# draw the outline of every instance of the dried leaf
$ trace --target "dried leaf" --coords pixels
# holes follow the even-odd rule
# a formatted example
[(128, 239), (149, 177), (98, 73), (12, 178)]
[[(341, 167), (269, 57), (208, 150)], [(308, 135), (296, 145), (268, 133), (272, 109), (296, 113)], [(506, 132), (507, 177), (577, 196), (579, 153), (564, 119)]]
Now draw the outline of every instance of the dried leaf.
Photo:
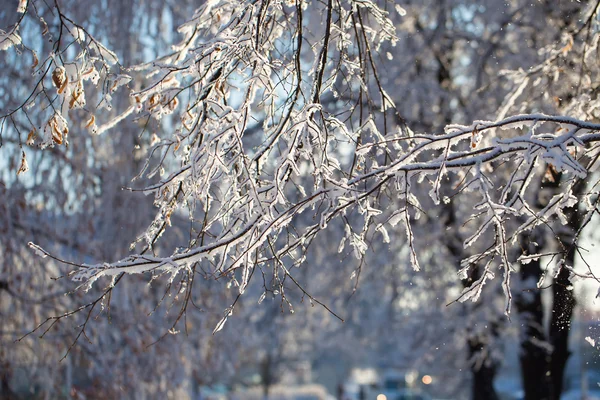
[(32, 51), (33, 61), (33, 63), (31, 67), (32, 69), (36, 68), (39, 63), (38, 56), (37, 58), (37, 53), (34, 51)]
[(22, 157), (20, 166), (17, 172), (17, 175), (27, 172), (29, 169), (26, 158), (25, 152), (23, 150), (22, 152)]
[(63, 66), (59, 66), (53, 71), (52, 76), (52, 81), (55, 87), (59, 89), (59, 93), (61, 93), (60, 89), (64, 86), (63, 85), (66, 80), (66, 71), (64, 67)]
[(93, 126), (95, 123), (95, 115), (92, 114), (90, 118), (87, 122), (85, 126), (85, 128), (89, 128)]
[(35, 143), (35, 135), (36, 129), (34, 128), (32, 128), (28, 135), (26, 143), (28, 144), (26, 145), (33, 146)]

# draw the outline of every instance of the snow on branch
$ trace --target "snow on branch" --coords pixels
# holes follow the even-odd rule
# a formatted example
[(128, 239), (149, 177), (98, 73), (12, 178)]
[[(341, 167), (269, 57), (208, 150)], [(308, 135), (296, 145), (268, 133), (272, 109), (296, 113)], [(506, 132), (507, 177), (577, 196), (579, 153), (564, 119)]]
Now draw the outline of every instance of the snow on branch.
[[(130, 246), (135, 254), (116, 262), (77, 266), (71, 275), (87, 289), (102, 276), (147, 273), (173, 277), (186, 268), (192, 272), (199, 266), (216, 278), (227, 278), (244, 294), (254, 270), (268, 264), (289, 274), (286, 266), (302, 264), (308, 243), (329, 229), (335, 219), (345, 219), (355, 211), (363, 221), (360, 229), (346, 229), (345, 238), (359, 260), (368, 252), (366, 233), (375, 225), (385, 241), (393, 241), (386, 229), (402, 221), (410, 259), (413, 269), (419, 270), (420, 238), (413, 225), (426, 207), (438, 207), (456, 197), (472, 203), (472, 212), (461, 221), (470, 233), (463, 244), (472, 251), (463, 268), (485, 264), (485, 273), (463, 295), (463, 299), (478, 299), (483, 284), (494, 277), (493, 268), (500, 267), (504, 277), (502, 284), (507, 299), (506, 314), (510, 312), (510, 275), (517, 260), (510, 248), (517, 236), (564, 213), (564, 209), (575, 206), (572, 184), (587, 177), (595, 159), (588, 154), (589, 147), (600, 140), (600, 125), (570, 117), (539, 114), (514, 115), (495, 121), (476, 121), (469, 125), (448, 125), (443, 133), (414, 133), (403, 124), (395, 131), (390, 116), (396, 107), (382, 85), (374, 60), (381, 47), (396, 45), (395, 29), (386, 12), (369, 0), (314, 2), (295, 0), (268, 7), (264, 1), (207, 1), (179, 30), (182, 39), (169, 53), (149, 62), (119, 71), (117, 56), (59, 11), (58, 21), (74, 33), (74, 44), (80, 47), (77, 59), (68, 62), (66, 49), (58, 48), (44, 62), (47, 78), (42, 78), (31, 96), (55, 89), (56, 105), (45, 123), (41, 148), (67, 143), (69, 109), (84, 109), (87, 79), (95, 85), (104, 80), (99, 102), (86, 127), (96, 133), (105, 132), (132, 117), (158, 126), (149, 143), (146, 162), (135, 181), (151, 180), (148, 185), (131, 189), (153, 196), (157, 212), (147, 228)], [(548, 167), (565, 176), (560, 193), (540, 211), (526, 190), (535, 176), (544, 177)], [(160, 247), (160, 239), (169, 228), (188, 224), (189, 240), (174, 250)], [(128, 93), (125, 110), (113, 115), (113, 96)], [(324, 16), (324, 23), (307, 31), (309, 12)], [(15, 34), (2, 32), (5, 42), (18, 45)], [(382, 202), (382, 193), (393, 193), (393, 202)], [(37, 253), (47, 253), (32, 244)], [(24, 106), (12, 113), (25, 112)]]

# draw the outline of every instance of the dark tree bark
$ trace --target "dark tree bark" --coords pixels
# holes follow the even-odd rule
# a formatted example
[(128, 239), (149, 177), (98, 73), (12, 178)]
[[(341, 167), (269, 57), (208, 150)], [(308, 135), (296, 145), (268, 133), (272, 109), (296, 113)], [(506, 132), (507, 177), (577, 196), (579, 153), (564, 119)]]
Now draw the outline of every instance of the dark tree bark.
[[(526, 283), (523, 291), (517, 295), (515, 303), (522, 321), (520, 362), (525, 400), (559, 400), (562, 393), (565, 368), (571, 353), (568, 346), (571, 320), (576, 303), (569, 279), (570, 271), (562, 266), (552, 285), (553, 296), (549, 330), (547, 332), (543, 325), (544, 318), (540, 291), (530, 284), (539, 281), (542, 271), (539, 259), (526, 264), (522, 264), (520, 274), (522, 282)], [(581, 217), (576, 206), (564, 211), (569, 223), (559, 231), (560, 246), (565, 252), (563, 261), (565, 265), (574, 266), (576, 247), (575, 237), (581, 227)], [(522, 244), (531, 253), (538, 252), (528, 243), (534, 241), (544, 247), (542, 234), (534, 232), (531, 238), (522, 238)], [(552, 192), (558, 190), (562, 175), (549, 170), (552, 174), (552, 181), (543, 185)], [(586, 182), (580, 181), (573, 188), (574, 196), (582, 197)], [(548, 344), (549, 351), (542, 346), (544, 342)], [(546, 204), (539, 204), (540, 210)]]
[(265, 358), (261, 364), (261, 374), (263, 390), (263, 398), (266, 400), (269, 398), (270, 389), (274, 382), (273, 375), (273, 357), (268, 352)]
[[(471, 361), (472, 384), (471, 395), (472, 400), (500, 400), (494, 386), (494, 381), (497, 373), (498, 365), (498, 361), (489, 356), (490, 352), (488, 348), (491, 341), (488, 340), (479, 333), (474, 333), (468, 336), (468, 344), (469, 358)], [(498, 339), (499, 335), (499, 327), (500, 321), (488, 321), (485, 335), (494, 339)], [(462, 284), (466, 287), (470, 286), (472, 282), (480, 278), (480, 272), (478, 268), (473, 268), (467, 280)], [(473, 311), (482, 306), (482, 303), (477, 303), (472, 305)]]
[[(471, 369), (473, 375), (472, 386), (472, 400), (498, 400), (499, 398), (493, 385), (497, 370), (497, 364), (495, 361), (487, 359), (480, 365), (474, 364)], [(486, 344), (476, 338), (469, 338), (469, 351), (471, 358), (476, 357), (482, 352), (485, 351)]]
[[(525, 400), (559, 400), (563, 390), (564, 371), (571, 353), (568, 347), (568, 341), (570, 330), (570, 324), (575, 304), (572, 291), (567, 289), (569, 272), (564, 268), (555, 281), (553, 287), (554, 298), (549, 338), (540, 329), (543, 316), (538, 315), (541, 305), (541, 300), (519, 307), (519, 312), (525, 315), (522, 334), (520, 362)], [(550, 353), (539, 344), (546, 341), (553, 347)], [(541, 297), (538, 291), (536, 297)]]
[[(519, 357), (521, 369), (522, 382), (525, 400), (550, 400), (551, 384), (549, 363), (551, 358), (551, 353), (547, 345), (548, 339), (544, 325), (544, 316), (541, 293), (537, 286), (542, 272), (539, 260), (534, 260), (526, 264), (522, 264), (520, 270), (520, 276), (522, 284), (521, 291), (515, 295), (515, 305), (518, 312), (521, 324), (520, 341), (520, 353)], [(537, 252), (530, 244), (530, 238), (523, 238), (522, 247), (528, 248), (529, 254)], [(541, 244), (543, 237), (534, 233), (534, 241)]]
[[(553, 287), (553, 293), (554, 297), (553, 310), (550, 327), (550, 343), (553, 348), (552, 356), (550, 364), (550, 376), (552, 383), (551, 400), (559, 400), (563, 390), (564, 372), (566, 365), (571, 354), (568, 345), (568, 341), (570, 330), (570, 325), (574, 307), (576, 303), (573, 295), (573, 291), (568, 288), (570, 284), (569, 279), (569, 271), (563, 268), (554, 282)], [(569, 265), (573, 265), (571, 260)], [(573, 257), (566, 257), (568, 259)]]
[[(571, 284), (569, 280), (570, 273), (567, 268), (562, 267), (554, 280), (552, 288), (553, 294), (553, 304), (549, 332), (549, 341), (553, 349), (550, 364), (550, 378), (552, 382), (550, 399), (559, 400), (563, 390), (564, 373), (566, 365), (571, 354), (568, 346), (568, 342), (573, 311), (576, 303)], [(559, 232), (560, 244), (565, 253), (564, 258), (564, 264), (573, 268), (577, 246), (577, 241), (582, 219), (576, 203), (575, 206), (564, 211), (568, 221), (567, 225)], [(586, 185), (586, 180), (580, 180), (572, 189), (574, 196), (582, 198)], [(555, 174), (553, 185), (558, 185), (561, 181), (561, 174)]]
[[(472, 375), (471, 398), (474, 400), (498, 400), (499, 398), (493, 385), (497, 372), (498, 365), (497, 361), (489, 358), (487, 348), (489, 341), (484, 340), (478, 333), (468, 334), (467, 340), (469, 360), (479, 359), (479, 362), (472, 362), (470, 366)], [(449, 252), (455, 261), (458, 270), (461, 268), (460, 263), (462, 259), (466, 257), (461, 238), (457, 235), (452, 235), (446, 242), (446, 246)], [(444, 212), (447, 226), (456, 223), (455, 213), (452, 201), (444, 207)], [(470, 270), (469, 277), (463, 283), (463, 287), (469, 287), (475, 280), (479, 279), (481, 272), (476, 266)], [(488, 321), (489, 335), (495, 338), (499, 336), (499, 321)], [(470, 306), (476, 309), (483, 304), (479, 302), (474, 304), (465, 306)], [(479, 358), (484, 357), (483, 361)]]
[[(568, 346), (568, 342), (573, 311), (576, 304), (570, 280), (570, 271), (566, 268), (562, 267), (553, 284), (553, 310), (550, 323), (549, 336), (549, 341), (553, 348), (552, 358), (550, 364), (550, 371), (552, 384), (551, 400), (560, 400), (563, 389), (565, 367), (571, 354)], [(565, 229), (559, 235), (562, 247), (566, 252), (563, 263), (573, 268), (577, 246), (577, 236), (581, 228), (582, 217), (576, 203), (576, 206), (564, 211), (569, 221)], [(579, 198), (582, 198), (587, 181), (581, 180), (573, 187), (573, 194)]]

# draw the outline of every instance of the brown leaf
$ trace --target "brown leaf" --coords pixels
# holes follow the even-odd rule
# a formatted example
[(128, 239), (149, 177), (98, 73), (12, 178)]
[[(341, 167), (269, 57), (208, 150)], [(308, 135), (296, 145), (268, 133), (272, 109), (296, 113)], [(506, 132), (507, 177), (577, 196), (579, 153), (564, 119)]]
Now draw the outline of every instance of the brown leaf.
[(28, 144), (26, 145), (33, 146), (35, 143), (35, 135), (36, 129), (34, 128), (32, 128), (28, 135), (26, 143)]
[(31, 67), (32, 69), (36, 68), (39, 63), (39, 61), (37, 55), (35, 51), (32, 51), (33, 61), (33, 63)]
[(29, 169), (26, 158), (25, 152), (23, 150), (22, 152), (22, 157), (20, 166), (17, 172), (17, 175), (27, 172)]
[(63, 87), (63, 85), (66, 80), (66, 71), (64, 67), (60, 66), (53, 71), (52, 75), (52, 79), (53, 83), (56, 88), (59, 88), (59, 93), (63, 93), (61, 91)]
[(89, 128), (88, 129), (94, 125), (95, 121), (95, 116), (92, 114), (90, 118), (87, 123), (86, 122), (85, 128)]

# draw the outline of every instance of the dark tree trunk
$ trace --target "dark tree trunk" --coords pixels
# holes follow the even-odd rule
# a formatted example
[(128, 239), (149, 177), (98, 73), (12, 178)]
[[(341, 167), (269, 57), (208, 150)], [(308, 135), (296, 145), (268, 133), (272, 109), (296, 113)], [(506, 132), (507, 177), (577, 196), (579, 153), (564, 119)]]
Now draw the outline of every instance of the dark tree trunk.
[[(472, 400), (498, 400), (499, 398), (493, 385), (497, 370), (497, 364), (492, 360), (487, 360), (479, 365), (475, 362), (471, 369), (473, 375), (472, 386)], [(478, 354), (486, 350), (486, 344), (481, 342), (476, 338), (469, 339), (469, 351), (471, 358), (478, 357)]]
[(523, 305), (517, 299), (517, 307), (523, 321), (520, 346), (521, 350), (520, 359), (522, 377), (525, 400), (559, 400), (563, 390), (564, 371), (569, 357), (571, 353), (568, 347), (569, 329), (575, 303), (572, 290), (567, 289), (570, 284), (568, 280), (569, 274), (568, 270), (563, 269), (554, 281), (553, 290), (554, 297), (549, 337), (548, 341), (552, 349), (550, 353), (542, 345), (546, 339), (542, 324), (543, 318), (542, 314), (541, 295), (539, 291), (530, 291), (530, 295), (536, 299)]
[[(548, 339), (544, 327), (544, 319), (541, 292), (536, 286), (541, 276), (540, 260), (534, 260), (526, 264), (522, 264), (520, 269), (521, 291), (515, 295), (515, 303), (521, 323), (520, 342), (520, 361), (524, 400), (549, 400), (551, 389), (550, 368), (549, 364), (551, 355), (547, 345)], [(522, 242), (523, 248), (529, 248), (529, 253), (535, 253), (535, 249), (529, 245), (530, 238), (524, 238)], [(538, 234), (534, 240), (539, 243), (543, 240)]]
[[(499, 335), (499, 327), (500, 321), (488, 321), (486, 326), (487, 332), (483, 332), (483, 338), (481, 332), (475, 332), (468, 335), (468, 343), (469, 359), (471, 362), (470, 368), (472, 373), (472, 391), (471, 396), (472, 400), (500, 400), (493, 385), (496, 375), (499, 362), (490, 356), (489, 346), (491, 342), (498, 339)], [(478, 268), (474, 268), (469, 275), (469, 279), (462, 283), (466, 288), (481, 276)], [(477, 308), (482, 307), (482, 303), (477, 303), (472, 305), (471, 312), (475, 312)]]
[[(496, 361), (488, 357), (489, 352), (487, 348), (489, 341), (484, 340), (476, 333), (467, 335), (468, 349), (468, 356), (472, 363), (470, 366), (472, 377), (471, 398), (474, 400), (498, 400), (499, 398), (493, 385), (496, 376), (498, 365)], [(446, 241), (446, 247), (454, 259), (458, 269), (461, 269), (460, 263), (462, 259), (466, 257), (461, 237), (453, 236)], [(456, 222), (454, 208), (451, 201), (444, 208), (445, 220), (448, 227)], [(463, 286), (468, 287), (480, 277), (480, 271), (476, 266), (469, 272), (469, 279), (463, 281)], [(499, 321), (488, 321), (490, 331), (488, 336), (498, 338)], [(473, 308), (471, 311), (481, 306), (482, 302), (471, 305), (465, 305)], [(472, 361), (480, 359), (478, 362)], [(481, 356), (485, 359), (480, 360)]]
[[(570, 273), (568, 269), (563, 267), (553, 281), (552, 290), (553, 296), (549, 330), (547, 334), (543, 324), (543, 311), (540, 291), (532, 284), (539, 281), (542, 273), (539, 259), (521, 265), (520, 274), (524, 290), (516, 296), (516, 305), (522, 321), (520, 362), (525, 400), (559, 400), (563, 390), (564, 371), (570, 355), (568, 344), (571, 322), (575, 301), (569, 278)], [(564, 210), (568, 220), (567, 226), (559, 228), (560, 247), (566, 250), (564, 264), (573, 267), (576, 246), (574, 238), (581, 225), (581, 220), (577, 206)], [(539, 252), (529, 244), (533, 241), (538, 243), (544, 248), (543, 235), (535, 231), (530, 238), (522, 238), (522, 246), (532, 253)], [(558, 190), (562, 176), (553, 170), (549, 170), (552, 176), (551, 182), (542, 183), (552, 194)], [(585, 182), (581, 181), (572, 188), (574, 195), (580, 197), (585, 187)], [(545, 342), (551, 346), (547, 349), (542, 346)], [(539, 203), (537, 207), (542, 208), (546, 205)]]
[[(574, 307), (576, 302), (573, 295), (573, 291), (568, 288), (570, 286), (569, 277), (569, 271), (564, 267), (554, 281), (553, 288), (554, 301), (550, 327), (550, 343), (553, 347), (552, 358), (550, 364), (550, 376), (553, 383), (551, 397), (552, 400), (559, 400), (563, 390), (564, 371), (569, 357), (571, 353), (568, 347), (568, 341), (570, 330), (570, 325)], [(565, 260), (569, 265), (573, 265), (572, 261)], [(572, 256), (566, 258), (571, 260)]]
[[(568, 343), (571, 321), (576, 302), (574, 296), (571, 283), (569, 279), (570, 273), (568, 269), (563, 267), (554, 279), (553, 286), (553, 305), (549, 331), (549, 341), (553, 348), (552, 357), (550, 363), (550, 378), (552, 382), (550, 399), (559, 400), (563, 390), (564, 373), (566, 365), (571, 354)], [(562, 249), (566, 249), (564, 264), (573, 267), (575, 259), (576, 245), (576, 237), (581, 227), (581, 216), (576, 203), (575, 206), (564, 210), (568, 223), (559, 234)], [(586, 180), (581, 180), (571, 189), (576, 197), (581, 198), (586, 186)], [(556, 175), (555, 182), (560, 182), (561, 174)]]
[(263, 390), (263, 396), (264, 400), (268, 400), (270, 392), (271, 387), (274, 382), (273, 375), (273, 358), (271, 354), (267, 353), (264, 360), (262, 361), (261, 370), (261, 374)]
[(7, 400), (12, 400), (17, 398), (12, 391), (9, 384), (10, 375), (7, 366), (3, 366), (3, 370), (0, 370), (0, 399)]

